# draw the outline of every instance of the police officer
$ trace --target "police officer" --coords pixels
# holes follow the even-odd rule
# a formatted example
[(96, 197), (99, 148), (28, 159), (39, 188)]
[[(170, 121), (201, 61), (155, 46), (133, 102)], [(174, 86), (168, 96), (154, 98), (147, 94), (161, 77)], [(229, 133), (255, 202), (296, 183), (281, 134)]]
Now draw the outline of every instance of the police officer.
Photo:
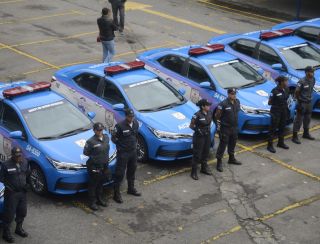
[(29, 169), (29, 165), (23, 158), (21, 149), (17, 147), (13, 147), (11, 151), (11, 158), (2, 164), (0, 175), (0, 181), (4, 183), (5, 187), (4, 198), (3, 228), (3, 239), (10, 243), (14, 243), (14, 239), (11, 234), (10, 227), (15, 215), (16, 226), (15, 233), (22, 237), (27, 237), (28, 233), (22, 228), (23, 221), (27, 214), (27, 199), (26, 194), (27, 188), (27, 178), (30, 172)]
[(125, 119), (116, 125), (113, 131), (112, 136), (112, 141), (116, 144), (117, 148), (117, 162), (115, 172), (114, 195), (114, 199), (118, 204), (123, 202), (120, 191), (120, 186), (126, 172), (128, 187), (127, 193), (136, 196), (142, 196), (136, 189), (134, 185), (135, 177), (135, 173), (137, 165), (137, 142), (138, 130), (139, 126), (138, 122), (134, 117), (134, 111), (131, 109), (125, 109), (125, 115), (126, 115)]
[(315, 83), (314, 70), (311, 66), (307, 66), (305, 69), (306, 76), (299, 81), (296, 88), (295, 92), (295, 96), (297, 100), (296, 115), (294, 122), (293, 129), (293, 136), (292, 141), (297, 144), (302, 144), (298, 137), (298, 133), (302, 124), (304, 129), (303, 138), (311, 140), (316, 139), (310, 135), (309, 131), (309, 127), (311, 119), (312, 109), (312, 94)]
[(226, 148), (228, 145), (228, 150), (229, 158), (228, 163), (230, 164), (241, 165), (241, 162), (235, 159), (234, 152), (235, 147), (238, 136), (238, 113), (240, 110), (240, 103), (236, 96), (236, 88), (229, 88), (227, 92), (228, 93), (228, 97), (218, 105), (215, 115), (217, 126), (217, 131), (219, 132), (220, 142), (217, 151), (216, 155), (217, 161), (217, 169), (219, 172), (223, 172), (222, 162), (222, 158)]
[[(125, 4), (126, 0), (109, 0), (112, 6), (113, 18), (114, 23), (118, 26), (119, 32), (122, 33), (124, 29), (124, 25), (125, 11)], [(119, 11), (120, 19), (120, 26), (119, 24), (118, 17), (118, 13)]]
[(84, 149), (83, 154), (89, 157), (86, 163), (89, 179), (88, 184), (89, 206), (94, 211), (98, 210), (97, 204), (101, 206), (106, 207), (108, 203), (104, 200), (103, 191), (103, 185), (108, 179), (110, 174), (108, 169), (109, 153), (109, 136), (103, 133), (104, 128), (103, 124), (98, 122), (93, 125), (94, 134), (91, 138), (87, 140)]
[(282, 76), (278, 76), (275, 81), (278, 83), (277, 87), (273, 88), (270, 94), (268, 104), (271, 105), (270, 113), (271, 115), (271, 120), (267, 150), (273, 153), (277, 152), (273, 146), (273, 137), (278, 129), (278, 142), (277, 146), (284, 149), (290, 149), (284, 142), (284, 130), (288, 116), (288, 101), (289, 95), (288, 82), (288, 78)]
[(199, 106), (200, 110), (193, 115), (191, 122), (189, 127), (194, 130), (193, 139), (193, 156), (192, 165), (191, 176), (194, 180), (198, 180), (197, 169), (197, 165), (201, 162), (201, 168), (200, 172), (207, 175), (212, 175), (208, 166), (207, 161), (208, 156), (211, 143), (210, 128), (213, 116), (210, 110), (211, 103), (206, 99), (202, 99), (195, 105)]

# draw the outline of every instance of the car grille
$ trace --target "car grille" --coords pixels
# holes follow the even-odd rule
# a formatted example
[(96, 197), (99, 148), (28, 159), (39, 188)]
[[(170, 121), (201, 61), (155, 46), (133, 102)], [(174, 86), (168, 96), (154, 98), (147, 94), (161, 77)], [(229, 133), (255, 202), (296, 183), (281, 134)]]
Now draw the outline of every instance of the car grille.
[(177, 158), (182, 157), (186, 157), (190, 156), (191, 157), (193, 152), (192, 149), (185, 150), (181, 151), (172, 151), (160, 149), (157, 151), (157, 155), (163, 157), (172, 157)]
[(269, 125), (255, 125), (247, 123), (243, 126), (242, 130), (260, 131), (268, 131), (269, 129)]

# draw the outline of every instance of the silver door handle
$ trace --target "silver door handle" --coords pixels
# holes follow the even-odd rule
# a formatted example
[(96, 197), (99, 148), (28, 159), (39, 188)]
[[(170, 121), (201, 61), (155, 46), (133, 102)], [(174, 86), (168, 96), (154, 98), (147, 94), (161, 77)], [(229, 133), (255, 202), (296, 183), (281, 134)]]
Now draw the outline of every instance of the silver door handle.
[(99, 107), (102, 107), (102, 105), (97, 102), (94, 104)]
[(73, 89), (71, 88), (67, 88), (70, 89), (68, 90), (74, 93), (77, 92)]

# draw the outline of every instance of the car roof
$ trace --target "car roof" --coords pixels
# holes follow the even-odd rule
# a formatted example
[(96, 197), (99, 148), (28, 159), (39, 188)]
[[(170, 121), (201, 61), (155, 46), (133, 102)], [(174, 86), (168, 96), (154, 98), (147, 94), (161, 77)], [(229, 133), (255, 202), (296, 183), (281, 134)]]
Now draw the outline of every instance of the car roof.
[(13, 103), (21, 110), (40, 106), (56, 102), (64, 99), (63, 97), (56, 93), (52, 91), (47, 89), (42, 91), (38, 91), (21, 95), (15, 97), (9, 98), (4, 98), (3, 93), (6, 89), (9, 89), (17, 87), (32, 84), (34, 83), (31, 81), (19, 81), (17, 82), (8, 83), (0, 82), (0, 99), (7, 100), (8, 100), (12, 103)]

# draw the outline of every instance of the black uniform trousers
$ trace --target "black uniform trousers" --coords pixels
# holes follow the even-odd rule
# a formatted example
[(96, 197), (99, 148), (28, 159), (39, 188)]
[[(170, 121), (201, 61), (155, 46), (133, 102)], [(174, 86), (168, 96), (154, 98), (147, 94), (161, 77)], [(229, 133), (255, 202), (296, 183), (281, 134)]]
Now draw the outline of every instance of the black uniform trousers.
[[(113, 20), (115, 24), (116, 25), (118, 26), (120, 31), (122, 31), (124, 28), (125, 9), (124, 4), (120, 4), (117, 3), (113, 4), (112, 3)], [(120, 26), (119, 24), (118, 17), (118, 13), (119, 11), (120, 19)]]
[(293, 132), (299, 132), (300, 129), (303, 122), (303, 126), (304, 130), (308, 130), (310, 124), (312, 112), (312, 104), (310, 103), (300, 102), (297, 104), (296, 111), (296, 116), (294, 122), (293, 128)]
[(229, 157), (232, 156), (234, 156), (234, 154), (236, 143), (238, 136), (238, 128), (236, 127), (221, 127), (219, 135), (220, 139), (220, 141), (216, 154), (216, 158), (218, 159), (222, 159), (225, 151), (226, 149), (226, 147), (228, 147), (228, 151)]
[(27, 198), (26, 193), (25, 191), (17, 192), (12, 191), (8, 190), (5, 190), (4, 197), (4, 209), (3, 216), (2, 218), (4, 223), (4, 227), (9, 227), (15, 216), (17, 217), (15, 219), (16, 223), (22, 223), (27, 214)]
[(279, 138), (283, 137), (284, 135), (284, 131), (286, 124), (286, 123), (288, 116), (288, 112), (287, 108), (285, 108), (280, 110), (275, 111), (271, 111), (270, 116), (271, 114), (271, 120), (269, 132), (269, 140), (272, 140), (278, 129), (278, 134)]
[(133, 183), (135, 179), (135, 173), (137, 166), (137, 153), (136, 149), (135, 149), (128, 152), (126, 151), (120, 151), (118, 150), (116, 167), (115, 172), (115, 184), (116, 186), (120, 186), (126, 172), (127, 182), (128, 180), (128, 185), (133, 184)]
[(102, 200), (101, 198), (103, 193), (103, 184), (108, 181), (111, 176), (110, 177), (109, 171), (107, 167), (101, 167), (93, 165), (88, 165), (87, 169), (89, 178), (88, 183), (88, 193), (90, 200), (94, 201), (95, 199)]
[(199, 163), (203, 164), (207, 163), (207, 161), (209, 153), (211, 143), (211, 139), (210, 134), (206, 135), (196, 135), (196, 132), (193, 136), (193, 152), (192, 167), (195, 168)]

